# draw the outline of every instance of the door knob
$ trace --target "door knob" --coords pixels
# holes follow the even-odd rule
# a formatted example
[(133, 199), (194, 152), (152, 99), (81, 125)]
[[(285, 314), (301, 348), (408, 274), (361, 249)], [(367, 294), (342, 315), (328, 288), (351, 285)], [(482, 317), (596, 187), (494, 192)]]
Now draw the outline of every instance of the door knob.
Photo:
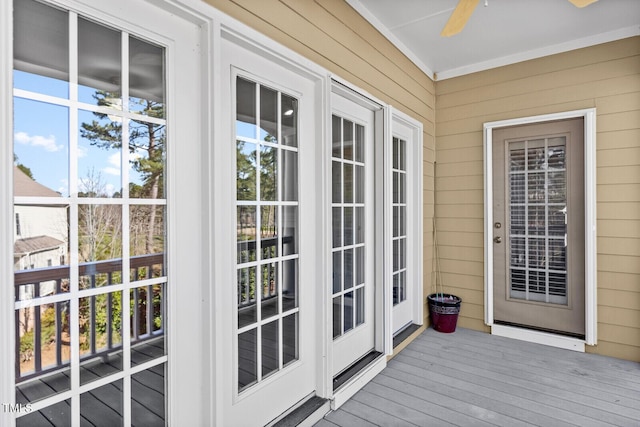
[(502, 242), (502, 238), (499, 236), (497, 237), (495, 237), (494, 240), (495, 243), (500, 243)]

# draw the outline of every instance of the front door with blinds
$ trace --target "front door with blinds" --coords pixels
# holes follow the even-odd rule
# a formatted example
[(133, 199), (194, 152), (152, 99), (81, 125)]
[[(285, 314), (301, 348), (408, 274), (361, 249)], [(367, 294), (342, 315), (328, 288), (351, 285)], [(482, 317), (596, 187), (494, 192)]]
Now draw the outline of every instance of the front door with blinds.
[(493, 183), (494, 309), (495, 323), (519, 326), (583, 338), (585, 333), (584, 302), (584, 177), (583, 118), (505, 128), (494, 130), (493, 139), (494, 179)]

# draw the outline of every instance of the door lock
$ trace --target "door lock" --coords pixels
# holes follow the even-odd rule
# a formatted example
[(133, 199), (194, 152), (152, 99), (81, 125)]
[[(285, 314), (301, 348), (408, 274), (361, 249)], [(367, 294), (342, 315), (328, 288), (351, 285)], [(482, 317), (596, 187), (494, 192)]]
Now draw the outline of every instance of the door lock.
[(500, 243), (502, 242), (502, 238), (499, 236), (497, 237), (495, 237), (494, 240), (495, 243)]
[(500, 229), (502, 225), (501, 224), (500, 222), (496, 222), (494, 225), (494, 226), (496, 229)]

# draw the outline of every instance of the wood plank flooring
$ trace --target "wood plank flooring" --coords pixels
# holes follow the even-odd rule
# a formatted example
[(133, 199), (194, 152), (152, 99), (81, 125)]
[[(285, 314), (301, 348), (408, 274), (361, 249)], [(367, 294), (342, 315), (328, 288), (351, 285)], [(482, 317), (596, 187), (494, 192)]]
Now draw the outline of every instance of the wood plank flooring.
[(392, 359), (384, 370), (337, 411), (330, 412), (315, 426), (319, 427), (398, 426), (572, 426), (640, 426), (640, 364), (591, 354), (580, 353), (494, 336), (484, 333), (458, 328), (454, 334), (441, 334), (429, 328), (401, 352)]

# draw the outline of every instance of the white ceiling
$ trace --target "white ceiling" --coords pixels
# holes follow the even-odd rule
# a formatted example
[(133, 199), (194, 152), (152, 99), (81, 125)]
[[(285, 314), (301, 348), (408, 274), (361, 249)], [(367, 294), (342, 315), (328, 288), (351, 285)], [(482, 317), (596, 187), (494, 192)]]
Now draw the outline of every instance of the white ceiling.
[(424, 71), (433, 78), (440, 80), (513, 63), (632, 36), (640, 34), (640, 0), (601, 0), (581, 9), (574, 6), (567, 0), (481, 0), (462, 32), (451, 37), (441, 37), (440, 33), (459, 0), (346, 0), (349, 4), (381, 31)]

